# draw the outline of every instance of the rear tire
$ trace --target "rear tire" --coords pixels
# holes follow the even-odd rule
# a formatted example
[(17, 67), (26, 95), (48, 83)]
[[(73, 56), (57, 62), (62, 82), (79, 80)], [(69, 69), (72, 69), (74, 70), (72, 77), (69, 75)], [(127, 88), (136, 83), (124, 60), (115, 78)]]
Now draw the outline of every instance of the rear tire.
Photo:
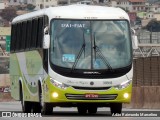
[(41, 113), (41, 106), (39, 102), (34, 102), (33, 105), (33, 113)]
[(121, 114), (122, 110), (122, 103), (111, 103), (110, 105), (111, 115), (115, 114), (118, 113), (116, 114)]
[(24, 95), (22, 91), (22, 84), (20, 82), (20, 98), (22, 107), (22, 111), (25, 113), (31, 113), (32, 105), (32, 103), (27, 101), (24, 101)]

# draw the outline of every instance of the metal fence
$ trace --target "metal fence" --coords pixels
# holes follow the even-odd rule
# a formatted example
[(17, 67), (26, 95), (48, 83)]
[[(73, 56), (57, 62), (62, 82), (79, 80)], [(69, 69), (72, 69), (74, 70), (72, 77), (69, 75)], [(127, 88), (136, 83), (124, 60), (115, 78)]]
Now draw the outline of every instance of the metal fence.
[(151, 32), (144, 29), (140, 29), (142, 30), (137, 30), (137, 34), (140, 45), (142, 43), (149, 43), (153, 44), (160, 43), (160, 32)]
[(133, 86), (160, 86), (160, 56), (156, 56), (154, 57), (150, 57), (142, 58), (134, 59), (133, 66), (133, 71), (134, 75), (133, 76)]

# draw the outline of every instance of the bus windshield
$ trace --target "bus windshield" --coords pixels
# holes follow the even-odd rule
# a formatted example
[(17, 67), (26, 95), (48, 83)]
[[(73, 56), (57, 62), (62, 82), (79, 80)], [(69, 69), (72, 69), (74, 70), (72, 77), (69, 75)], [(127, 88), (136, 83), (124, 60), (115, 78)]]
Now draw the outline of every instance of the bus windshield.
[(129, 23), (125, 20), (59, 20), (55, 19), (57, 20), (52, 20), (51, 25), (51, 43), (50, 56), (50, 60), (52, 64), (60, 67), (74, 69), (83, 69), (92, 70), (115, 69), (122, 68), (130, 65), (131, 63), (132, 56), (131, 45), (131, 40), (129, 27)]

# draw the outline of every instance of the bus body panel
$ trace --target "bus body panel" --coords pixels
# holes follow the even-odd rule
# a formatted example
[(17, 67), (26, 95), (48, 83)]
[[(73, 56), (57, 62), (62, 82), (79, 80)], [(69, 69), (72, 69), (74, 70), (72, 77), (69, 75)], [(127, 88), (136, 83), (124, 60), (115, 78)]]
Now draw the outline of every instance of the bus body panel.
[(10, 59), (10, 65), (11, 63), (10, 70), (11, 86), (11, 93), (12, 97), (16, 99), (16, 100), (20, 100), (20, 83), (21, 81), (24, 97), (25, 95), (24, 99), (25, 101), (29, 101), (31, 100), (39, 102), (38, 89), (38, 81), (42, 81), (42, 78), (43, 80), (45, 76), (44, 75), (42, 60), (42, 58), (40, 52), (35, 50), (36, 51), (22, 52), (14, 54), (11, 54)]

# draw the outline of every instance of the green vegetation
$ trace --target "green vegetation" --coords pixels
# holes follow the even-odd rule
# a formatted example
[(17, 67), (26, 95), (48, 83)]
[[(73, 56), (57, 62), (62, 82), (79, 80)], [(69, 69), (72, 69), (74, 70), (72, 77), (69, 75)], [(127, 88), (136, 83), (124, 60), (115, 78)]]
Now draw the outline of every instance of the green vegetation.
[(146, 29), (151, 32), (160, 32), (160, 21), (158, 21), (155, 19), (152, 20), (146, 25), (145, 29)]

